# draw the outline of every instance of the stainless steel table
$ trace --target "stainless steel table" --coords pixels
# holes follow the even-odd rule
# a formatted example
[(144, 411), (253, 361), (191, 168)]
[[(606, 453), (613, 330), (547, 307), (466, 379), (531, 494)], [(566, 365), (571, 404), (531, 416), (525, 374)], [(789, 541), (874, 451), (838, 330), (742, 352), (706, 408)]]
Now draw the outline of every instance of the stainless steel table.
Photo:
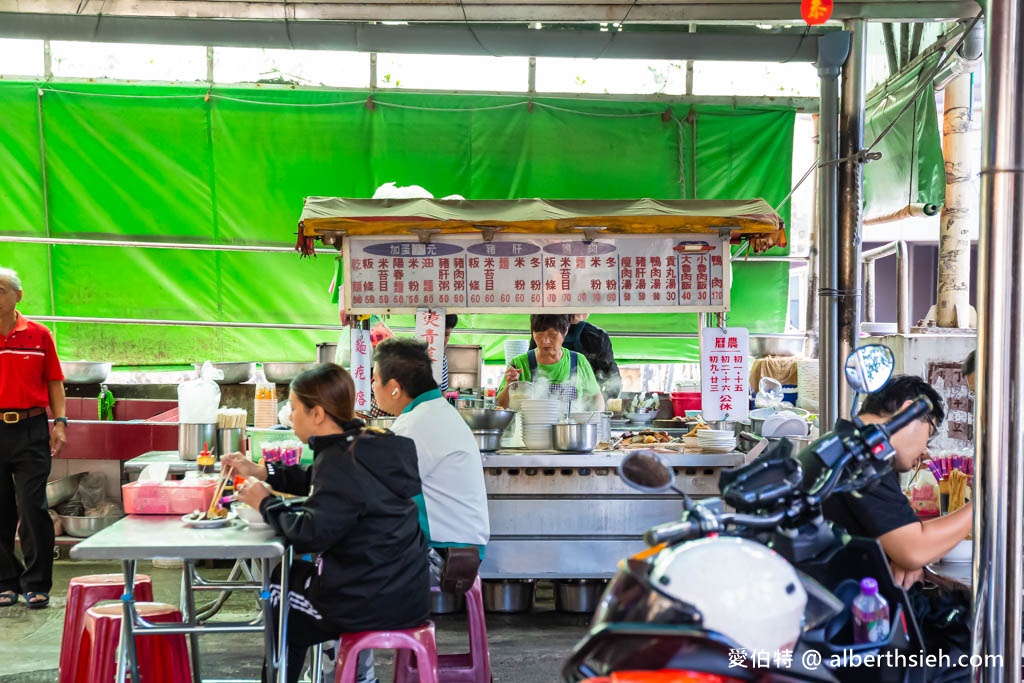
[[(198, 640), (199, 634), (250, 631), (264, 633), (270, 675), (281, 683), (286, 681), (286, 662), (289, 570), (292, 558), (292, 550), (270, 530), (253, 530), (239, 520), (219, 529), (196, 529), (185, 527), (178, 516), (130, 515), (71, 548), (71, 558), (85, 560), (117, 560), (122, 562), (125, 579), (121, 640), (116, 682), (125, 683), (129, 666), (133, 681), (140, 681), (134, 639), (136, 635), (159, 634), (186, 634), (190, 637), (193, 677), (196, 683), (201, 680)], [(134, 586), (138, 560), (161, 557), (181, 558), (185, 562), (186, 592), (186, 612), (180, 624), (151, 624), (141, 619), (135, 607)], [(264, 624), (233, 623), (197, 624), (193, 590), (224, 590), (260, 590)], [(262, 563), (261, 584), (203, 581), (193, 585), (195, 561), (211, 559), (256, 559)], [(273, 633), (270, 597), (270, 562), (281, 558), (281, 598), (278, 633)]]

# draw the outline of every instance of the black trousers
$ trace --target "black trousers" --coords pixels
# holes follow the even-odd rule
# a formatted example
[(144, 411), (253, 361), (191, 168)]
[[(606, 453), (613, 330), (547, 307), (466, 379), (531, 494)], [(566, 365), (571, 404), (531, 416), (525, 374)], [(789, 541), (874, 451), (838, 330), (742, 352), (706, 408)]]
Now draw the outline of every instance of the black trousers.
[[(45, 487), (51, 470), (49, 422), (46, 415), (42, 414), (13, 424), (0, 424), (0, 591), (33, 592), (49, 593), (52, 586), (54, 535), (53, 523), (48, 512)], [(14, 547), (19, 518), (22, 522), (19, 533), (24, 563), (15, 555)]]

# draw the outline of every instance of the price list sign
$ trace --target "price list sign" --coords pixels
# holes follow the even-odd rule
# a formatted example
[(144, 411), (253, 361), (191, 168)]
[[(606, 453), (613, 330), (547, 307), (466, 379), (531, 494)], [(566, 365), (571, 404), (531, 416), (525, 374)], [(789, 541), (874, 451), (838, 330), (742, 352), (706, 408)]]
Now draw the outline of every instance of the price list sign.
[(730, 269), (724, 250), (725, 238), (717, 235), (630, 235), (603, 237), (588, 242), (578, 236), (498, 234), (489, 242), (476, 235), (435, 236), (425, 244), (401, 236), (347, 237), (344, 248), (346, 311), (354, 313), (391, 311), (413, 313), (419, 308), (443, 308), (459, 312), (483, 312), (513, 308), (544, 309), (554, 312), (592, 311), (623, 312), (639, 308), (652, 312), (701, 311), (727, 311), (729, 306)]
[(749, 334), (746, 328), (704, 328), (701, 334), (701, 351), (702, 415), (707, 420), (723, 420), (746, 421), (749, 411), (749, 394), (748, 387), (749, 367)]

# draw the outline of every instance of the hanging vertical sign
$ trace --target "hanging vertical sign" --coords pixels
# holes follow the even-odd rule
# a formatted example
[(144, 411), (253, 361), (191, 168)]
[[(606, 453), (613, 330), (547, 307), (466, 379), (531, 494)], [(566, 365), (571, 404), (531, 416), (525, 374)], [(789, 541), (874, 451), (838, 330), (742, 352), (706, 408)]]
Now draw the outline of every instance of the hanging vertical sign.
[(829, 20), (832, 14), (833, 8), (833, 0), (802, 0), (801, 5), (801, 16), (807, 24), (812, 26), (822, 24)]
[(717, 420), (746, 421), (749, 413), (748, 370), (749, 346), (749, 334), (746, 328), (721, 328), (716, 327), (702, 329), (701, 342), (702, 415), (705, 420)]
[(442, 362), (444, 351), (444, 331), (445, 309), (434, 309), (418, 308), (416, 312), (416, 322), (415, 333), (417, 338), (426, 342), (431, 360), (434, 379), (440, 387), (442, 377)]
[(370, 331), (354, 328), (351, 331), (351, 365), (350, 370), (355, 386), (355, 399), (354, 410), (365, 414), (370, 414), (371, 396), (371, 372), (372, 368)]

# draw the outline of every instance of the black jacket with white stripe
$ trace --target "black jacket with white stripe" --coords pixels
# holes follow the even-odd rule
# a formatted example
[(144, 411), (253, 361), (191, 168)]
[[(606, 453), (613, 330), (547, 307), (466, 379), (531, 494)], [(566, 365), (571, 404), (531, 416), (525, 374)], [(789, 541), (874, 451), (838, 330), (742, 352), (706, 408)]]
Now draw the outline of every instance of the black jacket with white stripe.
[(317, 610), (343, 632), (409, 628), (425, 622), (429, 615), (429, 572), (427, 543), (418, 523), (418, 510), (413, 497), (422, 494), (414, 441), (383, 430), (357, 427), (337, 435), (310, 438), (315, 455), (311, 468), (268, 466), (268, 483), (279, 492), (310, 496), (302, 503), (293, 503), (271, 495), (259, 506), (264, 517), (299, 553), (319, 553), (318, 572), (305, 593)]

